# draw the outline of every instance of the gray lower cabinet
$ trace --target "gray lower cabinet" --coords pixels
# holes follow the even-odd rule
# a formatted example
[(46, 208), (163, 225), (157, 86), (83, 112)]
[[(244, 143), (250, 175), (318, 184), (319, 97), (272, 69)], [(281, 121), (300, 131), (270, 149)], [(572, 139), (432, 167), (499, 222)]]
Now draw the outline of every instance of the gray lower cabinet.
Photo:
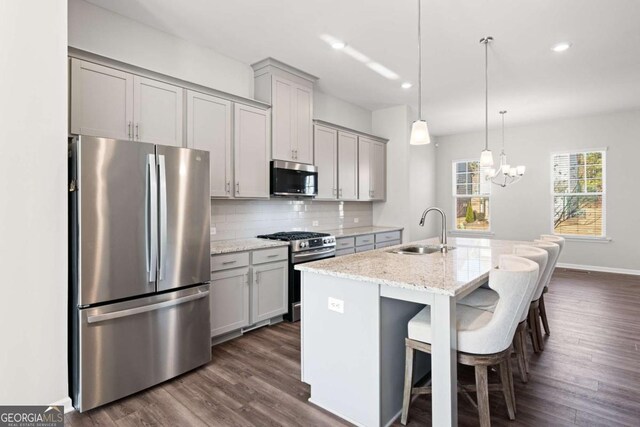
[(286, 261), (275, 262), (253, 266), (252, 306), (251, 311), (251, 323), (257, 323), (283, 314), (287, 312), (287, 302), (288, 262)]
[(211, 336), (213, 337), (245, 327), (250, 324), (250, 310), (249, 267), (244, 267), (216, 272), (211, 275), (210, 298), (211, 320)]
[(398, 245), (402, 243), (402, 230), (396, 230), (398, 231), (383, 232), (372, 234), (336, 238), (336, 256), (341, 256), (373, 250)]
[(211, 260), (211, 289), (210, 293), (211, 325), (211, 338), (218, 337), (215, 341), (225, 340), (242, 334), (244, 329), (269, 324), (274, 320), (279, 322), (279, 317), (287, 312), (288, 292), (288, 247), (278, 247), (268, 249), (212, 255)]

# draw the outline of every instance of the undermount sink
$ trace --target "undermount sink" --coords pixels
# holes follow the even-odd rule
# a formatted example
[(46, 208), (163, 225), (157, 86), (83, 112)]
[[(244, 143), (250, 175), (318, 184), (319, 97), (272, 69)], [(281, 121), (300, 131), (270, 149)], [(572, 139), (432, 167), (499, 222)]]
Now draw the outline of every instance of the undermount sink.
[[(423, 255), (430, 254), (438, 252), (441, 252), (441, 245), (429, 245), (427, 246), (410, 246), (402, 248), (391, 250), (387, 252), (391, 253), (407, 255)], [(455, 247), (447, 246), (448, 251), (455, 249)]]

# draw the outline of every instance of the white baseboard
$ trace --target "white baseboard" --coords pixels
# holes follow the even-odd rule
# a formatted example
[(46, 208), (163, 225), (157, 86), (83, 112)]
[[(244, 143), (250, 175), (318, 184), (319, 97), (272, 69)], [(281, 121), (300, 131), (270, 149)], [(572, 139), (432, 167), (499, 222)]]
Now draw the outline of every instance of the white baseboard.
[(60, 405), (64, 406), (64, 412), (65, 414), (73, 411), (76, 409), (72, 406), (72, 401), (70, 397), (66, 397), (62, 399), (51, 404), (51, 406), (60, 406)]
[(565, 268), (579, 270), (612, 273), (616, 274), (635, 275), (640, 276), (640, 270), (617, 268), (606, 267), (575, 264), (563, 263), (558, 263), (556, 267)]

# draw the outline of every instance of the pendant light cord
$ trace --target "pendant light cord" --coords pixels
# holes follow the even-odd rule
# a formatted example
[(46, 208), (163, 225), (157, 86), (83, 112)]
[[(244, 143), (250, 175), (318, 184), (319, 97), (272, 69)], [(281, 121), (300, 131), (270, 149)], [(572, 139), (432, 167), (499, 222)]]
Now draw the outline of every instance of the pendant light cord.
[(488, 48), (489, 38), (486, 38), (484, 42), (485, 46), (485, 150), (488, 151)]
[(422, 52), (421, 47), (421, 0), (418, 0), (418, 56), (419, 60), (418, 69), (419, 74), (418, 83), (418, 111), (419, 115), (418, 119), (422, 120), (422, 86), (422, 63), (421, 56)]

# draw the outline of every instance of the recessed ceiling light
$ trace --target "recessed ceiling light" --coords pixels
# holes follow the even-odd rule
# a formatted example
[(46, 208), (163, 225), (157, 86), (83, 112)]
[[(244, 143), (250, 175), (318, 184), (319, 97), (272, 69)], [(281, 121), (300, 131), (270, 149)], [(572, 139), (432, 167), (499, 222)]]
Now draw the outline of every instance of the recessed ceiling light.
[(555, 44), (551, 49), (555, 52), (562, 52), (567, 50), (571, 47), (571, 43), (567, 42), (563, 42), (561, 43)]
[(405, 83), (402, 83), (401, 87), (404, 89), (408, 89), (412, 87), (412, 83), (408, 82), (403, 82)]
[(331, 45), (332, 48), (338, 50), (344, 49), (346, 47), (346, 43), (341, 41), (334, 41)]

